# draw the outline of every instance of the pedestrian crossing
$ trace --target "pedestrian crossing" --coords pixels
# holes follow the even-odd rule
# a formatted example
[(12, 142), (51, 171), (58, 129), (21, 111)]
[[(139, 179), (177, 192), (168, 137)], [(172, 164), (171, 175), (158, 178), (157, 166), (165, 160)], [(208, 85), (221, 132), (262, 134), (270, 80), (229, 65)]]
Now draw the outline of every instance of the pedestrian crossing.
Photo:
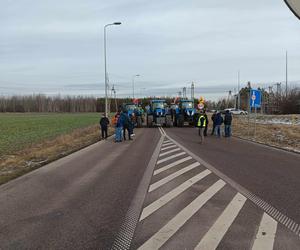
[(299, 237), (269, 215), (262, 209), (233, 188), (179, 147), (170, 138), (166, 137), (163, 141), (139, 220), (130, 249), (152, 250), (159, 249), (209, 249), (251, 249), (255, 250), (280, 249), (300, 249), (300, 241)]

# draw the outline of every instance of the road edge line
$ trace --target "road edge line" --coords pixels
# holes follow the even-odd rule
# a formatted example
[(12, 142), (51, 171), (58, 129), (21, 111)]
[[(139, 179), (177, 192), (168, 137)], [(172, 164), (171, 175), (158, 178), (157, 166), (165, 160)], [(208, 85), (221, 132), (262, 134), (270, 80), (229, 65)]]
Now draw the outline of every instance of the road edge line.
[(170, 136), (166, 134), (167, 138), (172, 141), (179, 147), (189, 155), (197, 161), (231, 186), (236, 190), (242, 194), (251, 201), (257, 206), (270, 216), (289, 230), (296, 234), (300, 238), (300, 224), (290, 218), (278, 210), (270, 204), (269, 204), (248, 190), (237, 183), (207, 162), (205, 161), (182, 145)]
[(134, 197), (132, 201), (126, 214), (125, 218), (115, 239), (111, 248), (111, 250), (125, 250), (130, 249), (131, 244), (135, 231), (137, 225), (142, 211), (144, 201), (147, 194), (156, 163), (160, 152), (160, 149), (165, 138), (164, 133), (159, 129), (161, 136), (159, 141), (156, 147), (146, 168), (146, 170), (140, 182)]

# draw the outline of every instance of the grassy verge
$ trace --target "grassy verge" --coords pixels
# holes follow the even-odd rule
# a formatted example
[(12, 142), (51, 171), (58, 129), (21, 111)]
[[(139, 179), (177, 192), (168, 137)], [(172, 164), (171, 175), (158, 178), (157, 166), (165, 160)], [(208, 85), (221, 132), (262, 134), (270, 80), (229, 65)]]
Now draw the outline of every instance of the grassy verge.
[[(279, 115), (275, 116), (265, 115), (258, 115), (257, 120), (256, 129), (254, 123), (254, 117), (251, 117), (249, 121), (247, 116), (234, 115), (232, 122), (232, 135), (244, 139), (260, 143), (295, 152), (300, 153), (300, 115), (285, 115), (283, 116)], [(211, 118), (211, 114), (208, 114), (210, 125), (210, 129), (212, 125)], [(224, 130), (224, 124), (221, 129)], [(279, 124), (278, 121), (284, 122)]]
[(297, 124), (287, 125), (289, 124), (273, 124), (271, 123), (267, 124), (259, 123), (259, 119), (255, 129), (254, 123), (254, 119), (250, 119), (250, 124), (246, 117), (242, 117), (234, 116), (232, 127), (233, 131), (233, 135), (249, 140), (269, 145), (296, 152), (300, 152), (300, 126)]
[(89, 145), (99, 140), (99, 128), (98, 126), (99, 114), (10, 114), (0, 114), (1, 123), (0, 126), (1, 130), (0, 141), (0, 185), (10, 180), (39, 167)]

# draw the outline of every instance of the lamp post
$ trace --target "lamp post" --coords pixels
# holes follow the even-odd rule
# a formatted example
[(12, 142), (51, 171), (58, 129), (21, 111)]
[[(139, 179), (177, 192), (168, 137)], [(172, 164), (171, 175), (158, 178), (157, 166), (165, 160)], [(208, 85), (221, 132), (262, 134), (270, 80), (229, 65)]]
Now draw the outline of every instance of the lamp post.
[(137, 74), (133, 76), (132, 79), (132, 86), (133, 96), (133, 100), (134, 98), (134, 81), (135, 77), (139, 77), (141, 75)]
[(106, 24), (104, 27), (104, 59), (105, 81), (105, 116), (108, 116), (108, 86), (107, 79), (108, 81), (107, 74), (107, 67), (106, 50), (106, 29), (108, 26), (117, 25), (121, 25), (121, 22), (113, 22), (115, 23)]

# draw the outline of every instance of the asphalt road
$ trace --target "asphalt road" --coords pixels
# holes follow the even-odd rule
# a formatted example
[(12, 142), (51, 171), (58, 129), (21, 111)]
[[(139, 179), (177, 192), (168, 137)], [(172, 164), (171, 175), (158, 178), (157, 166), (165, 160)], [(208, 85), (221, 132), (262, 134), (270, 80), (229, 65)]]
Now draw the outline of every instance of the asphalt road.
[[(272, 196), (278, 201), (281, 194), (275, 188), (269, 196), (271, 203), (267, 203), (261, 198), (261, 193), (251, 193), (245, 188), (257, 187), (253, 191), (268, 189), (269, 182), (265, 179), (273, 178), (272, 174), (259, 176), (265, 165), (261, 164), (252, 169), (253, 172), (246, 170), (250, 166), (242, 161), (251, 159), (251, 153), (247, 153), (246, 148), (253, 153), (263, 151), (264, 155), (276, 155), (281, 154), (283, 160), (289, 161), (290, 155), (280, 151), (232, 138), (228, 139), (207, 138), (203, 144), (199, 144), (199, 138), (195, 129), (191, 128), (172, 128), (166, 130), (166, 135), (161, 147), (146, 196), (144, 202), (143, 207), (131, 246), (131, 250), (140, 249), (138, 250), (170, 249), (174, 250), (189, 249), (211, 250), (215, 249), (238, 250), (242, 249), (263, 250), (272, 249), (277, 250), (300, 249), (300, 228), (298, 223), (289, 218), (290, 214), (284, 214), (273, 206)], [(236, 165), (239, 170), (224, 171), (225, 167), (229, 168)], [(297, 212), (297, 207), (290, 211)], [(240, 155), (232, 159), (232, 155)], [(275, 168), (278, 163), (274, 162)], [(283, 209), (285, 204), (281, 203)], [(298, 194), (298, 190), (293, 191)]]
[(239, 184), (258, 196), (300, 224), (300, 155), (249, 142), (234, 137), (228, 138), (219, 138), (212, 136), (208, 136), (203, 144), (199, 144), (199, 140), (196, 129), (192, 128), (172, 128), (166, 129), (166, 133), (204, 160), (206, 161)]
[(121, 143), (114, 143), (112, 139), (96, 144), (8, 183), (0, 187), (0, 249), (110, 249), (122, 221), (126, 213), (154, 149), (160, 137), (160, 132), (156, 129), (147, 130), (147, 133), (143, 133), (144, 129), (136, 130), (136, 136), (133, 141), (128, 141)]
[[(30, 173), (0, 187), (0, 249), (112, 249), (143, 249), (147, 250), (160, 249), (259, 249), (300, 249), (300, 225), (299, 197), (300, 183), (299, 155), (263, 146), (234, 138), (223, 138), (207, 137), (201, 145), (195, 128), (172, 128), (162, 129), (136, 129), (136, 136), (133, 141), (114, 143), (112, 138), (98, 143)], [(232, 183), (233, 181), (268, 203), (254, 202)], [(204, 162), (208, 163), (226, 178), (209, 168)]]

